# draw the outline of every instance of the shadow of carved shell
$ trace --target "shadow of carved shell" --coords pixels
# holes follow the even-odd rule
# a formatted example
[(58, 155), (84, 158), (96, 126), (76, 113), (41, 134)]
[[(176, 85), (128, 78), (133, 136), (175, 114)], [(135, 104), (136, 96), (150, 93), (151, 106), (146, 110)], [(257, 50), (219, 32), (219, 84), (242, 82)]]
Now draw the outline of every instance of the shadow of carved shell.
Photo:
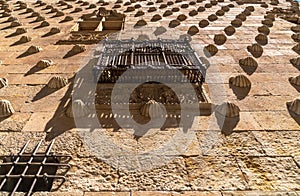
[(79, 100), (74, 100), (74, 101), (69, 103), (65, 113), (67, 117), (74, 118), (74, 116), (78, 118), (84, 117), (88, 115), (90, 112), (88, 108), (85, 103), (81, 100), (77, 99)]
[(142, 115), (146, 117), (157, 118), (162, 117), (162, 116), (164, 113), (164, 108), (163, 104), (160, 103), (155, 101), (156, 100), (150, 100), (140, 108), (140, 112), (141, 114)]
[(42, 49), (42, 48), (38, 46), (31, 46), (27, 49), (26, 53), (31, 54), (37, 53), (43, 50)]
[(216, 112), (219, 114), (228, 118), (232, 118), (240, 116), (239, 115), (240, 110), (238, 106), (233, 103), (229, 102), (225, 102), (220, 105), (216, 107)]
[(291, 111), (298, 115), (300, 115), (300, 98), (296, 98), (290, 103), (289, 110)]
[(225, 43), (227, 39), (225, 35), (223, 34), (216, 34), (214, 37), (214, 41), (216, 45), (223, 45)]
[(64, 78), (60, 76), (55, 76), (53, 77), (49, 80), (49, 81), (47, 85), (48, 87), (54, 89), (58, 89), (63, 87), (67, 85), (68, 83), (68, 79)]
[(256, 58), (258, 58), (262, 56), (263, 52), (263, 48), (258, 44), (252, 44), (252, 45), (247, 47), (247, 50)]
[(261, 45), (267, 45), (268, 43), (268, 37), (264, 34), (258, 34), (255, 38), (256, 42)]
[(11, 101), (5, 100), (0, 100), (0, 118), (11, 116), (15, 111), (12, 106), (10, 102)]
[(299, 76), (291, 77), (289, 79), (290, 83), (295, 85), (300, 86), (300, 74)]
[(239, 60), (239, 64), (242, 66), (257, 67), (258, 65), (258, 64), (254, 58), (250, 57), (245, 57), (247, 58), (241, 59)]
[(8, 80), (5, 78), (0, 78), (0, 88), (2, 88), (8, 86)]
[(229, 79), (229, 83), (237, 87), (246, 88), (246, 87), (250, 87), (251, 85), (251, 83), (249, 79), (244, 75), (237, 75), (239, 76), (231, 77)]

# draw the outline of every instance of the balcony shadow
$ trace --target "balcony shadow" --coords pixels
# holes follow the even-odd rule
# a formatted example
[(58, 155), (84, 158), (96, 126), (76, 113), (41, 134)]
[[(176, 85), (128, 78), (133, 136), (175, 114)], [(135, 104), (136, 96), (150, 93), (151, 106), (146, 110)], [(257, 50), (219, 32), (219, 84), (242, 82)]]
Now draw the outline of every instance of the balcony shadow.
[(249, 93), (251, 88), (251, 85), (250, 87), (240, 88), (242, 87), (237, 87), (231, 84), (229, 84), (229, 86), (232, 90), (235, 95), (236, 95), (237, 99), (241, 100), (245, 98)]

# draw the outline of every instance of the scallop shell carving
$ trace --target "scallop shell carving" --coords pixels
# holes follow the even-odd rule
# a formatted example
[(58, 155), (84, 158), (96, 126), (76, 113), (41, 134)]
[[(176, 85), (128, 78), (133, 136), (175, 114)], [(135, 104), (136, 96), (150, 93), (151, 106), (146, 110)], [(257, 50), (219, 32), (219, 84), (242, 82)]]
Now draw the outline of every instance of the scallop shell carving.
[(75, 19), (71, 16), (66, 16), (63, 21), (71, 21)]
[(140, 10), (136, 12), (135, 17), (141, 16), (145, 14), (143, 11)]
[(127, 12), (131, 12), (135, 10), (135, 8), (131, 6), (130, 7), (126, 7), (128, 8), (124, 11)]
[(289, 79), (290, 83), (295, 85), (300, 86), (300, 74), (299, 76), (291, 77)]
[(16, 35), (18, 35), (26, 33), (28, 31), (24, 28), (17, 28), (15, 32)]
[(231, 77), (229, 79), (229, 83), (237, 87), (246, 88), (246, 87), (250, 87), (251, 85), (251, 83), (249, 79), (244, 75), (237, 75), (239, 76)]
[(12, 16), (10, 16), (7, 20), (7, 22), (12, 22), (18, 20), (16, 17)]
[(90, 113), (88, 108), (85, 103), (81, 100), (77, 99), (79, 100), (75, 100), (68, 105), (68, 109), (67, 107), (65, 114), (67, 114), (65, 115), (71, 118), (75, 118), (73, 117), (75, 116), (79, 118), (84, 117), (88, 115)]
[(198, 11), (194, 10), (193, 10), (189, 12), (189, 16), (196, 16), (198, 13)]
[(294, 51), (299, 54), (300, 54), (300, 43), (296, 45), (291, 49)]
[(155, 14), (152, 18), (151, 21), (155, 22), (161, 20), (162, 18), (159, 14)]
[(196, 26), (192, 26), (189, 28), (187, 33), (192, 36), (193, 35), (197, 34), (199, 31), (199, 30)]
[(53, 27), (52, 29), (51, 27), (50, 33), (53, 34), (60, 33), (60, 29), (57, 27)]
[(216, 112), (219, 114), (228, 118), (234, 118), (239, 116), (239, 114), (240, 110), (238, 106), (233, 103), (229, 102), (225, 102), (220, 105), (216, 107)]
[(200, 28), (204, 28), (208, 26), (209, 24), (209, 22), (205, 19), (204, 19), (199, 22), (199, 26)]
[(246, 21), (247, 18), (245, 14), (238, 14), (236, 17), (236, 19), (240, 19), (242, 21)]
[(205, 7), (201, 6), (199, 6), (197, 10), (199, 12), (204, 12), (205, 11)]
[(261, 33), (266, 34), (264, 35), (269, 35), (270, 31), (269, 27), (265, 25), (264, 25), (260, 27), (258, 27), (258, 32)]
[(43, 50), (42, 49), (42, 48), (38, 46), (31, 46), (27, 49), (26, 53), (31, 54), (37, 53)]
[(11, 101), (5, 100), (0, 100), (0, 118), (11, 116), (14, 112), (15, 114), (15, 111), (10, 102)]
[(4, 88), (4, 87), (8, 86), (8, 80), (5, 78), (0, 78), (0, 88)]
[(35, 21), (36, 22), (40, 22), (45, 20), (45, 17), (41, 16), (38, 16)]
[(18, 21), (13, 21), (10, 25), (11, 27), (15, 27), (20, 26), (23, 24)]
[(208, 20), (212, 22), (212, 21), (216, 21), (218, 19), (217, 15), (213, 14), (212, 14), (208, 16)]
[(137, 27), (142, 26), (148, 25), (146, 24), (148, 23), (144, 20), (142, 19), (138, 21), (137, 22), (135, 25), (135, 26), (139, 26)]
[(64, 78), (60, 76), (55, 76), (51, 78), (47, 85), (50, 88), (54, 89), (58, 89), (63, 87), (67, 85), (68, 83), (68, 79)]
[(225, 11), (221, 9), (222, 10), (218, 10), (216, 13), (217, 16), (223, 16), (225, 13)]
[(54, 64), (52, 60), (41, 60), (35, 65), (39, 68), (45, 68), (50, 66)]
[(19, 41), (19, 42), (24, 43), (28, 42), (32, 40), (32, 38), (28, 36), (22, 36)]
[(85, 46), (76, 44), (71, 50), (71, 52), (70, 50), (71, 54), (76, 54), (86, 51), (86, 50)]
[(169, 16), (173, 14), (173, 12), (169, 10), (166, 10), (163, 15), (165, 17)]
[(242, 66), (257, 67), (258, 65), (258, 64), (254, 58), (250, 57), (245, 57), (247, 58), (241, 59), (239, 60), (239, 64)]
[(261, 45), (267, 45), (268, 43), (268, 37), (264, 34), (258, 34), (255, 38), (256, 42)]
[(222, 6), (221, 8), (224, 12), (228, 12), (230, 10), (229, 6)]
[(295, 98), (291, 103), (289, 107), (289, 110), (293, 112), (298, 115), (300, 115), (300, 98)]
[(40, 27), (43, 27), (50, 26), (50, 23), (46, 21), (43, 21), (40, 25)]
[(295, 26), (291, 27), (291, 30), (296, 33), (299, 33), (300, 31), (300, 25)]
[(140, 111), (141, 115), (142, 115), (146, 117), (158, 118), (162, 116), (163, 114), (164, 108), (162, 104), (158, 102), (157, 102), (154, 100), (149, 100), (146, 104), (141, 107)]
[(266, 19), (262, 21), (262, 24), (268, 26), (268, 27), (272, 27), (273, 25), (273, 21), (269, 19)]
[(221, 34), (216, 34), (214, 37), (214, 41), (216, 45), (223, 45), (226, 41), (227, 39), (225, 35)]
[(54, 16), (54, 17), (58, 17), (66, 15), (63, 13), (65, 12), (59, 11), (57, 11), (55, 15)]
[(181, 14), (176, 18), (180, 21), (183, 21), (187, 19), (187, 16), (183, 14)]
[(296, 58), (290, 59), (290, 63), (294, 65), (296, 67), (300, 67), (300, 57)]
[(257, 58), (261, 57), (261, 56), (263, 52), (263, 48), (258, 44), (252, 44), (252, 46), (248, 46), (247, 49), (255, 58)]
[(232, 26), (228, 26), (224, 29), (224, 33), (225, 32), (227, 36), (229, 36), (233, 35), (236, 31), (234, 27)]
[(300, 42), (300, 33), (295, 33), (297, 34), (294, 34), (290, 37), (296, 42)]
[(210, 44), (204, 47), (204, 52), (206, 55), (207, 56), (213, 56), (218, 52), (218, 48), (214, 45), (212, 44)]
[(174, 20), (170, 21), (169, 26), (171, 28), (175, 28), (175, 27), (180, 25), (180, 21), (176, 19), (177, 20)]
[(233, 19), (235, 20), (231, 21), (231, 25), (236, 28), (243, 26), (242, 25), (242, 21), (239, 19)]

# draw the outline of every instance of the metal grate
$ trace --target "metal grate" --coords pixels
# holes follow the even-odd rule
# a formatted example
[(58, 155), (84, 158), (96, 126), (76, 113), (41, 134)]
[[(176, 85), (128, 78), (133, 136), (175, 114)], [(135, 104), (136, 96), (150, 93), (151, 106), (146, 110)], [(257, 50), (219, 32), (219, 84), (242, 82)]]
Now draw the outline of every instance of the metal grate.
[(61, 185), (65, 180), (64, 174), (70, 169), (70, 165), (66, 164), (73, 158), (70, 156), (56, 155), (50, 152), (55, 141), (53, 139), (44, 152), (38, 152), (41, 147), (43, 140), (40, 140), (31, 153), (27, 153), (26, 150), (30, 142), (29, 140), (23, 147), (17, 155), (12, 155), (3, 157), (3, 161), (0, 165), (0, 191), (4, 191), (9, 192), (13, 195), (16, 192), (24, 192), (30, 195), (34, 192), (41, 191), (51, 191), (54, 181)]
[[(98, 61), (97, 66), (94, 67), (94, 78), (101, 83), (115, 83), (121, 75), (129, 68), (133, 68), (136, 76), (148, 76), (149, 71), (155, 76), (159, 73), (166, 78), (170, 78), (170, 82), (179, 82), (183, 79), (174, 77), (176, 70), (180, 71), (187, 76), (191, 83), (203, 83), (207, 65), (201, 62), (196, 53), (191, 47), (187, 39), (179, 40), (157, 39), (159, 40), (148, 40), (144, 41), (131, 39), (127, 40), (107, 40), (104, 41), (104, 46)], [(139, 79), (135, 77), (135, 81)], [(130, 77), (129, 81), (133, 79)]]

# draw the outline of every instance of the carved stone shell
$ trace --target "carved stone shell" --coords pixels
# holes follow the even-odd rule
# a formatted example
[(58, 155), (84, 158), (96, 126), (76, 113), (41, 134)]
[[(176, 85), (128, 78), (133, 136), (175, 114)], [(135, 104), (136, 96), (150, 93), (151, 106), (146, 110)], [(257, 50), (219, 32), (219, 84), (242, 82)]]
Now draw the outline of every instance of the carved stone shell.
[(239, 19), (235, 19), (231, 21), (231, 25), (236, 28), (243, 26), (242, 25), (242, 21)]
[(45, 20), (45, 17), (41, 16), (38, 16), (35, 21), (36, 22), (40, 22)]
[(232, 118), (240, 116), (239, 115), (240, 110), (238, 106), (233, 103), (229, 102), (225, 102), (220, 105), (216, 107), (216, 112), (219, 114), (228, 118)]
[(216, 34), (214, 37), (214, 41), (216, 45), (223, 45), (225, 43), (227, 39), (225, 35), (223, 34)]
[(257, 67), (258, 65), (258, 64), (254, 58), (250, 57), (245, 57), (247, 58), (241, 59), (239, 60), (239, 64), (242, 66)]
[(238, 14), (236, 17), (236, 19), (240, 19), (242, 21), (246, 21), (247, 18), (245, 14)]
[(17, 28), (15, 32), (15, 34), (19, 35), (22, 34), (26, 33), (28, 31), (24, 28)]
[(291, 103), (289, 107), (289, 110), (293, 112), (298, 115), (300, 115), (300, 98), (295, 98)]
[(248, 6), (244, 9), (250, 10), (248, 11), (253, 12), (255, 10), (254, 6)]
[(173, 28), (180, 25), (180, 21), (176, 19), (177, 20), (174, 20), (170, 21), (169, 26), (171, 28)]
[(159, 14), (155, 14), (152, 18), (151, 21), (155, 22), (161, 20), (162, 18)]
[(291, 77), (289, 79), (290, 83), (295, 85), (300, 86), (300, 74), (299, 76)]
[(27, 50), (26, 52), (29, 54), (32, 54), (37, 53), (43, 50), (42, 49), (42, 48), (38, 46), (30, 46)]
[(157, 10), (157, 8), (155, 7), (150, 7), (148, 10), (148, 12), (153, 12)]
[(169, 10), (166, 10), (163, 15), (165, 17), (169, 16), (173, 14), (173, 12)]
[(204, 12), (205, 11), (205, 7), (201, 6), (199, 6), (197, 10), (199, 12)]
[(300, 54), (300, 43), (299, 43), (293, 47), (292, 50), (299, 54)]
[(189, 28), (187, 33), (192, 36), (193, 35), (197, 34), (199, 31), (199, 29), (194, 25)]
[(145, 14), (142, 10), (140, 10), (136, 12), (135, 17), (141, 16)]
[(40, 60), (36, 65), (36, 67), (41, 68), (45, 68), (50, 66), (54, 64), (52, 60)]
[(193, 10), (189, 12), (189, 16), (196, 16), (198, 13), (198, 11), (194, 10)]
[(269, 27), (265, 25), (264, 25), (260, 27), (258, 27), (258, 32), (261, 33), (266, 34), (264, 35), (269, 35), (270, 31)]
[(202, 28), (203, 28), (209, 25), (209, 21), (208, 21), (205, 19), (201, 20), (199, 23), (199, 27)]
[(300, 31), (300, 25), (295, 26), (291, 27), (291, 30), (296, 33), (299, 33)]
[(67, 117), (74, 118), (74, 116), (78, 117), (79, 118), (84, 117), (88, 115), (90, 113), (88, 108), (85, 103), (81, 100), (77, 99), (79, 100), (75, 100), (69, 104), (67, 108), (65, 113)]
[(212, 44), (210, 44), (204, 47), (204, 52), (206, 55), (207, 56), (213, 56), (218, 52), (218, 48), (214, 45)]
[(5, 100), (0, 100), (0, 118), (11, 116), (15, 111), (10, 102), (11, 101)]
[(46, 21), (43, 21), (40, 25), (40, 27), (43, 27), (50, 26), (50, 23)]
[(261, 45), (265, 45), (268, 44), (268, 37), (264, 34), (258, 34), (255, 38), (256, 42)]
[(294, 34), (290, 37), (296, 42), (300, 42), (300, 33), (295, 33), (297, 34)]
[(300, 57), (296, 58), (290, 59), (291, 65), (292, 63), (295, 67), (299, 67), (300, 65)]
[(273, 21), (275, 21), (275, 15), (271, 13), (268, 14), (264, 16), (265, 19), (269, 19)]
[(28, 42), (32, 40), (32, 38), (28, 36), (22, 36), (19, 40), (19, 42), (24, 43)]
[(7, 20), (7, 22), (12, 22), (18, 20), (16, 17), (12, 16), (10, 16)]
[(135, 8), (131, 6), (127, 7), (128, 8), (124, 11), (127, 12), (131, 12), (135, 10)]
[(51, 78), (47, 85), (50, 88), (54, 89), (58, 89), (63, 87), (67, 85), (68, 83), (68, 79), (64, 78), (60, 76), (55, 76)]
[(136, 26), (143, 26), (147, 25), (147, 22), (144, 20), (142, 19), (138, 21), (137, 22), (135, 25)]
[(163, 9), (167, 7), (167, 4), (161, 4), (159, 8), (159, 9)]
[(14, 21), (12, 22), (11, 22), (10, 26), (13, 27), (21, 26), (23, 24), (18, 21)]
[(246, 88), (246, 87), (250, 87), (251, 85), (251, 83), (249, 79), (244, 75), (237, 75), (239, 76), (231, 77), (229, 79), (229, 83), (237, 87)]
[(212, 21), (216, 21), (218, 18), (218, 16), (214, 14), (212, 14), (208, 16), (208, 20), (212, 22)]
[(263, 52), (263, 48), (258, 44), (252, 44), (252, 46), (248, 46), (247, 49), (255, 58), (257, 58), (261, 57), (261, 56)]
[(236, 31), (234, 27), (230, 25), (231, 26), (228, 26), (224, 29), (224, 33), (225, 32), (227, 36), (229, 36), (233, 35)]
[(71, 16), (66, 16), (64, 19), (64, 21), (71, 21), (75, 19)]
[(38, 12), (33, 12), (31, 15), (31, 17), (36, 17), (40, 16), (40, 13)]
[(216, 15), (219, 16), (223, 16), (225, 13), (225, 11), (221, 9), (217, 11), (216, 10)]
[(164, 109), (162, 104), (158, 102), (157, 102), (154, 100), (149, 100), (146, 104), (141, 107), (140, 111), (141, 115), (146, 116), (144, 117), (148, 117), (157, 118), (162, 117)]
[(0, 88), (2, 88), (8, 86), (8, 80), (5, 78), (0, 78)]
[(183, 14), (181, 14), (176, 18), (180, 21), (183, 21), (187, 19), (187, 16)]
[(77, 45), (73, 46), (73, 48), (71, 50), (71, 54), (76, 54), (86, 51), (86, 50), (85, 46), (76, 44)]
[(66, 15), (63, 13), (65, 12), (59, 11), (57, 11), (55, 15), (53, 16), (58, 17)]
[(244, 14), (246, 16), (250, 16), (251, 15), (251, 11), (250, 11), (247, 9), (246, 9), (241, 13)]
[(80, 12), (84, 9), (81, 8), (75, 8), (73, 12)]
[(229, 6), (222, 6), (221, 8), (224, 12), (228, 12), (230, 10)]
[(262, 24), (267, 25), (265, 26), (272, 27), (273, 25), (273, 21), (269, 19), (266, 19), (262, 21)]
[(51, 27), (50, 33), (54, 34), (59, 33), (60, 33), (60, 29), (57, 27), (53, 27), (52, 29)]

